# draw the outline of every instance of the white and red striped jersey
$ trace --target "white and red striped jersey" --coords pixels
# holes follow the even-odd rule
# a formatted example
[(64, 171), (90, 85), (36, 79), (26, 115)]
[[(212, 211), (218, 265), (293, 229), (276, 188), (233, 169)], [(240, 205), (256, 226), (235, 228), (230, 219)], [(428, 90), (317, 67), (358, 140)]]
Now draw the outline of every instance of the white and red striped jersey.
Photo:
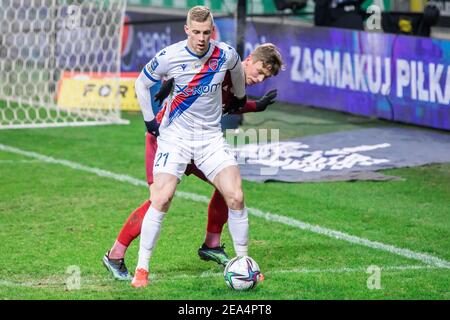
[(234, 48), (222, 42), (211, 41), (205, 54), (198, 56), (189, 49), (186, 40), (174, 44), (162, 50), (145, 66), (136, 82), (136, 91), (145, 121), (153, 120), (153, 116), (150, 94), (148, 88), (158, 81), (163, 79), (174, 78), (173, 92), (168, 97), (166, 105), (157, 116), (157, 120), (161, 123), (159, 130), (160, 134), (184, 138), (192, 140), (203, 139), (221, 134), (220, 122), (222, 114), (222, 86), (227, 70), (230, 70), (235, 95), (242, 98), (245, 94), (245, 78), (239, 56)]

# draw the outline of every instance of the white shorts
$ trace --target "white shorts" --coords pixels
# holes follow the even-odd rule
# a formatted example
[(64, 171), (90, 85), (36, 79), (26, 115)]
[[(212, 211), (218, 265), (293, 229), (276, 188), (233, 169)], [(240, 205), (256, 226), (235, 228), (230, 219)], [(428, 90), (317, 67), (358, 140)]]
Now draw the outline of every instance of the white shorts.
[(204, 173), (208, 180), (212, 182), (217, 174), (224, 168), (237, 164), (234, 152), (225, 140), (222, 135), (218, 136), (208, 140), (190, 140), (172, 137), (158, 137), (158, 147), (154, 161), (153, 174), (164, 173), (168, 173), (174, 175), (180, 180), (184, 173), (188, 164), (193, 160), (196, 166)]

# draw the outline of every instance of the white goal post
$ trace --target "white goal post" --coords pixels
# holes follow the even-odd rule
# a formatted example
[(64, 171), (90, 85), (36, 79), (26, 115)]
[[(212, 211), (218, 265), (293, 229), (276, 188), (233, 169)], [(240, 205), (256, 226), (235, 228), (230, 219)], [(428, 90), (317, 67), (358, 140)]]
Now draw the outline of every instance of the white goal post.
[[(120, 78), (120, 60), (122, 29), (126, 4), (125, 0), (0, 0), (0, 129), (88, 125), (116, 123), (122, 124), (128, 122), (120, 118), (120, 94), (101, 95), (102, 92), (119, 92)], [(97, 96), (86, 91), (86, 81), (94, 81), (102, 90)]]

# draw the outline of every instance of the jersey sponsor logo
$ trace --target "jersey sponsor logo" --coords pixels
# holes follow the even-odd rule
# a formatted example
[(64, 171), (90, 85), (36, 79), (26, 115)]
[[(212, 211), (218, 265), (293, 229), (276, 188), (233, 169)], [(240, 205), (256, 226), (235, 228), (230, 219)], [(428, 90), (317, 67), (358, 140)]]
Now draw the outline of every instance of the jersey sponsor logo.
[(180, 65), (183, 70), (184, 72), (187, 66), (187, 64), (182, 64)]
[[(176, 93), (170, 105), (169, 120), (169, 124), (193, 105), (197, 99), (204, 94), (213, 95), (221, 88), (221, 82), (211, 84), (215, 75), (218, 71), (225, 60), (224, 58), (224, 51), (218, 47), (215, 47), (210, 57), (203, 65), (198, 72), (186, 86), (176, 85), (175, 91)], [(209, 67), (209, 61), (212, 59), (218, 59), (217, 71), (212, 71)], [(196, 62), (200, 64), (200, 61)]]
[(209, 84), (202, 84), (194, 86), (185, 85), (185, 86), (176, 85), (175, 92), (177, 94), (179, 94), (185, 97), (188, 97), (197, 95), (201, 95), (209, 93), (213, 93), (217, 91), (221, 86), (221, 85), (220, 81), (219, 83)]

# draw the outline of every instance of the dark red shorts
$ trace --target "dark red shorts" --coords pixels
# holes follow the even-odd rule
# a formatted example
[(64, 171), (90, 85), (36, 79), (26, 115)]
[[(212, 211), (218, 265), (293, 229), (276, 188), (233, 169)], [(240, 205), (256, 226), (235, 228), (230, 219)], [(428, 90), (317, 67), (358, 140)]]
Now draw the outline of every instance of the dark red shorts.
[[(150, 186), (153, 182), (153, 167), (157, 149), (157, 138), (151, 134), (146, 133), (146, 142), (145, 153), (147, 182)], [(198, 169), (195, 164), (192, 163), (187, 166), (185, 173), (187, 176), (192, 174), (205, 181), (209, 181), (203, 173), (203, 172)]]

